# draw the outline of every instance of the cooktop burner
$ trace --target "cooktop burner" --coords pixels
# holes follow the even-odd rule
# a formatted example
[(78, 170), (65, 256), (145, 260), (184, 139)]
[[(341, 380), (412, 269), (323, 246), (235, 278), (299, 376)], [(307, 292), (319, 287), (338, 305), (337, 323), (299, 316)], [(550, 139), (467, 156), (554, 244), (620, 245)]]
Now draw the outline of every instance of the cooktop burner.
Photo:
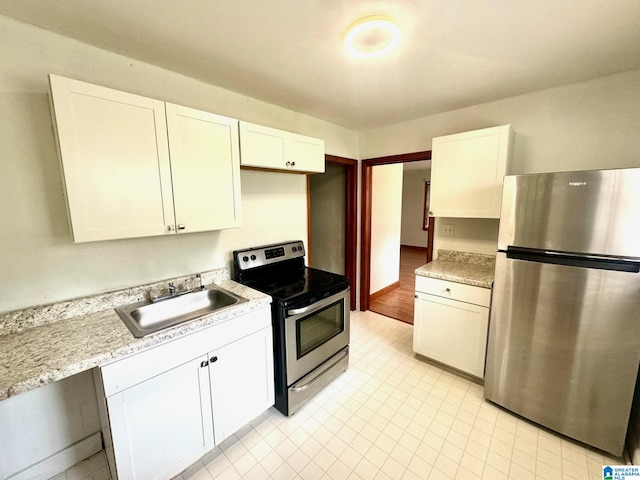
[(234, 279), (254, 289), (270, 295), (277, 300), (288, 304), (292, 302), (314, 301), (349, 287), (349, 280), (343, 275), (304, 266), (304, 247), (302, 241), (297, 241), (247, 249), (234, 252)]
[(245, 282), (250, 287), (268, 294), (275, 298), (283, 300), (290, 300), (294, 297), (311, 292), (316, 292), (330, 288), (334, 284), (339, 284), (340, 288), (344, 282), (344, 276), (308, 267), (304, 268), (293, 275), (288, 275), (264, 278), (251, 281)]

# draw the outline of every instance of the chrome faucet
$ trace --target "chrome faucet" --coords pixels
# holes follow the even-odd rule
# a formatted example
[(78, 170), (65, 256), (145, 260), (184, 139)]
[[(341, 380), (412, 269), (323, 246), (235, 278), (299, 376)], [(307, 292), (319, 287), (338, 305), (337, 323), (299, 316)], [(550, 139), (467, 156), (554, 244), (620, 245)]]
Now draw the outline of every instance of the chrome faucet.
[(199, 288), (201, 291), (206, 289), (205, 288), (204, 280), (202, 274), (198, 273), (197, 275), (196, 273), (196, 278), (200, 279), (199, 280)]
[(193, 292), (193, 289), (189, 289), (178, 292), (174, 283), (175, 282), (168, 282), (168, 294), (155, 296), (151, 298), (151, 302), (154, 303), (169, 299), (183, 295)]

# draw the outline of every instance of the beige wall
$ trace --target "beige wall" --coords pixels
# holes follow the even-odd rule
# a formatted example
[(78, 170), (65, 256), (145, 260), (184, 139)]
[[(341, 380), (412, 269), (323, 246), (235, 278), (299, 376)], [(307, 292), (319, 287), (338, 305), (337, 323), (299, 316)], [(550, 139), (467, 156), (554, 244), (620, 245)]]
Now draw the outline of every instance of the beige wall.
[(399, 277), (401, 219), (400, 215), (402, 198), (402, 164), (373, 166), (372, 174), (372, 206), (371, 239), (370, 292), (372, 294), (398, 281)]
[[(514, 149), (511, 173), (517, 174), (567, 170), (636, 167), (640, 165), (640, 69), (624, 73), (546, 90), (418, 119), (360, 133), (360, 158), (369, 158), (430, 149), (432, 137), (510, 123), (515, 131)], [(434, 253), (440, 248), (462, 249), (466, 251), (493, 254), (497, 245), (497, 222), (489, 220), (439, 219), (439, 225), (435, 232)], [(455, 224), (455, 237), (441, 237), (441, 227), (443, 223)]]
[(319, 269), (345, 275), (346, 248), (345, 250), (346, 232), (345, 226), (346, 218), (346, 177), (345, 168), (341, 166), (328, 164), (324, 175), (309, 175), (310, 210), (311, 214), (310, 223), (311, 237), (309, 250), (311, 254), (307, 254), (308, 265)]
[(427, 240), (428, 232), (423, 229), (424, 203), (424, 197), (425, 181), (428, 181), (430, 177), (430, 161), (416, 162), (424, 166), (420, 169), (415, 169), (414, 163), (404, 164), (402, 192), (401, 231), (401, 244), (404, 245), (420, 247), (427, 247)]
[[(242, 171), (243, 227), (239, 229), (179, 236), (128, 240), (74, 245), (71, 241), (48, 104), (47, 73), (54, 73), (245, 120), (325, 139), (327, 153), (353, 158), (365, 158), (430, 149), (432, 137), (511, 122), (516, 132), (512, 173), (522, 173), (590, 168), (640, 166), (640, 74), (638, 70), (423, 118), (357, 134), (344, 128), (171, 72), (65, 38), (0, 16), (0, 157), (3, 171), (0, 177), (0, 219), (4, 227), (0, 233), (0, 269), (3, 285), (0, 295), (0, 312), (27, 306), (96, 293), (182, 274), (229, 265), (233, 248), (282, 240), (282, 232), (287, 232), (287, 238), (306, 238), (306, 188), (304, 176)], [(456, 230), (455, 244), (448, 243), (436, 232), (436, 245), (485, 253), (495, 251), (496, 221), (453, 220)], [(67, 382), (60, 384), (64, 393), (56, 393), (54, 388), (41, 391), (44, 397), (34, 406), (20, 405), (25, 416), (31, 411), (53, 418), (66, 418), (69, 423), (83, 422), (90, 427), (83, 435), (96, 427), (95, 414), (84, 420), (79, 412), (60, 401), (78, 389)], [(32, 439), (61, 450), (66, 439), (43, 425)], [(0, 419), (6, 419), (21, 397), (10, 403), (0, 402)], [(383, 279), (375, 286), (372, 273), (372, 292), (393, 282)], [(92, 387), (86, 378), (80, 383), (91, 394)], [(18, 447), (5, 455), (22, 455)], [(398, 268), (385, 261), (384, 266), (390, 271)]]
[[(49, 109), (47, 74), (52, 73), (324, 139), (328, 153), (357, 159), (358, 138), (356, 133), (341, 127), (219, 88), (176, 73), (108, 52), (0, 16), (0, 165), (0, 224), (0, 270), (2, 277), (0, 312), (87, 295), (176, 276), (230, 265), (232, 250), (240, 247), (307, 237), (306, 180), (304, 175), (243, 171), (241, 175), (243, 226), (237, 229), (177, 236), (72, 244)], [(98, 430), (99, 423), (95, 409), (79, 408), (73, 400), (81, 390), (84, 398), (96, 398), (90, 373), (60, 382), (31, 394), (0, 402), (0, 437), (11, 431), (11, 444), (1, 444), (0, 480), (65, 448)], [(34, 419), (31, 423), (24, 424), (23, 418)]]
[[(75, 444), (101, 430), (92, 371), (86, 371), (78, 374), (7, 399), (0, 402), (0, 479), (7, 479), (29, 466), (34, 465), (67, 447)], [(24, 474), (15, 478), (31, 478)]]
[(71, 241), (48, 104), (47, 73), (53, 73), (299, 133), (325, 138), (327, 153), (357, 158), (357, 134), (341, 127), (219, 88), (196, 80), (68, 39), (0, 16), (0, 157), (2, 161), (0, 180), (1, 220), (4, 227), (0, 233), (0, 269), (5, 280), (0, 298), (0, 312), (96, 293), (230, 264), (232, 249), (282, 240), (282, 232), (287, 232), (287, 238), (307, 238), (306, 181), (303, 175), (242, 171), (243, 228), (178, 236), (76, 244)]
[[(360, 151), (361, 159), (430, 149), (432, 137), (510, 123), (516, 132), (511, 173), (515, 174), (590, 169), (640, 167), (640, 69), (624, 73), (546, 90), (419, 119), (360, 133)], [(439, 248), (493, 254), (497, 246), (498, 220), (440, 218), (435, 234), (434, 257)], [(635, 404), (630, 427), (629, 451), (635, 464), (640, 460), (640, 408)], [(442, 224), (455, 224), (455, 237), (442, 237)]]

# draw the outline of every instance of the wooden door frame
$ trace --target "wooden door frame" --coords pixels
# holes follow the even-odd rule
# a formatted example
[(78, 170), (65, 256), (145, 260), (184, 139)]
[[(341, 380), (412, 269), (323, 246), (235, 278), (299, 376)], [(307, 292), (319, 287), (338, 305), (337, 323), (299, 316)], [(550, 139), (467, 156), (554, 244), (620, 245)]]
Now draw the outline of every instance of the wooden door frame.
[[(365, 311), (369, 309), (370, 301), (371, 247), (371, 226), (372, 204), (372, 170), (374, 166), (392, 164), (431, 160), (431, 151), (416, 152), (362, 160), (361, 165), (361, 246), (360, 289), (360, 310)], [(435, 226), (435, 219), (430, 216), (430, 226), (428, 232), (428, 240), (426, 264), (433, 259), (433, 234)]]
[[(333, 155), (325, 154), (325, 160), (327, 164), (346, 167), (345, 212), (345, 273), (350, 282), (351, 287), (350, 298), (350, 310), (356, 310), (356, 285), (357, 275), (356, 271), (357, 249), (357, 170), (358, 160)], [(307, 199), (308, 227), (308, 239), (307, 244), (311, 251), (311, 222), (310, 179), (307, 174)], [(311, 257), (311, 252), (309, 252), (309, 260)]]

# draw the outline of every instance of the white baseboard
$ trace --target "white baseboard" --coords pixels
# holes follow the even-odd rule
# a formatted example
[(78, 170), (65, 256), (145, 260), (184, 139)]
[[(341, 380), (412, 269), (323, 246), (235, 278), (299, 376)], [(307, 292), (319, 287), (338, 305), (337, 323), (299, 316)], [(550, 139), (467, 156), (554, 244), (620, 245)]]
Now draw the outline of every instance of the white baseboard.
[(47, 480), (61, 473), (102, 450), (102, 441), (100, 431), (47, 458), (44, 460), (21, 471), (10, 477), (8, 480)]

